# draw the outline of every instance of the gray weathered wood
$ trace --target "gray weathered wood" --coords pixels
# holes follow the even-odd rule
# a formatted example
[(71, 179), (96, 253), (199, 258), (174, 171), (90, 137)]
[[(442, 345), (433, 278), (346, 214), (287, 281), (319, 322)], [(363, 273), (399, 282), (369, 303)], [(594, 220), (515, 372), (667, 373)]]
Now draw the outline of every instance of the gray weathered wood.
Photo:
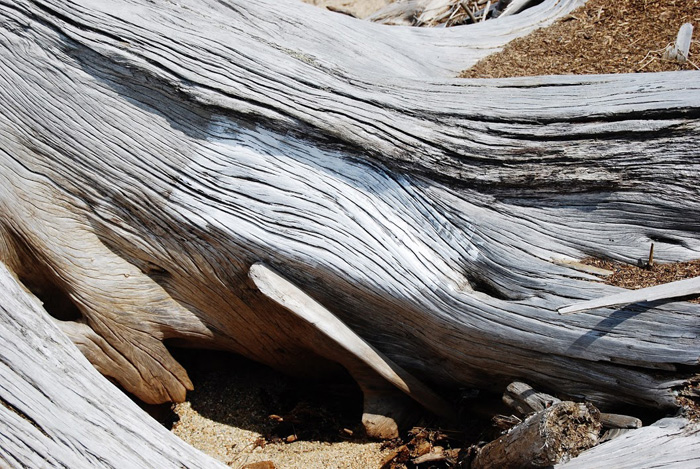
[(100, 375), (54, 324), (37, 299), (24, 290), (0, 261), (0, 380), (0, 467), (39, 467), (100, 468), (150, 467), (167, 468), (206, 468), (227, 467), (187, 445), (150, 417), (104, 377)]
[(613, 274), (613, 271), (593, 266), (580, 262), (572, 260), (562, 259), (552, 259), (552, 261), (561, 265), (567, 266), (579, 271), (601, 276), (608, 276)]
[(601, 413), (601, 425), (605, 428), (633, 429), (637, 429), (642, 427), (642, 421), (637, 418), (625, 415), (608, 413)]
[[(562, 401), (554, 396), (534, 390), (531, 386), (521, 382), (514, 382), (508, 385), (502, 399), (504, 403), (518, 412), (523, 415), (540, 412), (553, 405)], [(600, 413), (600, 423), (603, 428), (622, 429), (636, 429), (642, 427), (642, 422), (640, 419), (626, 415), (609, 413)]]
[(393, 362), (366, 342), (329, 311), (289, 281), (263, 264), (257, 263), (250, 267), (249, 275), (255, 285), (262, 293), (319, 332), (316, 341), (316, 350), (325, 357), (344, 366), (362, 387), (365, 396), (363, 421), (368, 435), (372, 437), (387, 439), (399, 437), (397, 424), (392, 420), (387, 422), (383, 414), (375, 414), (378, 401), (388, 394), (383, 383), (387, 383), (410, 396), (428, 409), (445, 418), (451, 418), (454, 414), (454, 408), (414, 377)]
[(648, 302), (660, 300), (665, 300), (692, 295), (696, 295), (700, 294), (700, 277), (687, 279), (635, 290), (627, 291), (579, 303), (563, 307), (559, 309), (559, 314), (569, 314), (599, 308), (622, 305), (632, 303)]
[(531, 386), (521, 382), (514, 382), (508, 385), (502, 399), (505, 404), (514, 409), (521, 414), (526, 415), (535, 412), (541, 412), (553, 404), (561, 402), (561, 400), (548, 394), (535, 391)]
[(594, 446), (597, 442), (600, 429), (599, 413), (594, 407), (568, 401), (563, 401), (532, 415), (502, 436), (481, 448), (470, 466), (474, 469), (503, 468), (520, 469), (538, 467), (550, 467), (577, 455), (581, 452)]
[(522, 13), (469, 27), (431, 30), (386, 27), (284, 0), (262, 1), (20, 0), (0, 3), (0, 256), (31, 290), (47, 297), (47, 309), (66, 318), (61, 327), (99, 370), (148, 402), (181, 401), (192, 386), (186, 372), (168, 352), (165, 342), (234, 351), (292, 373), (331, 373), (340, 369), (317, 344), (318, 332), (261, 293), (247, 276), (251, 265), (262, 261), (296, 285), (376, 349), (421, 381), (453, 388), (467, 386), (499, 391), (516, 378), (559, 393), (584, 397), (600, 406), (627, 404), (676, 408), (676, 392), (698, 368), (700, 323), (699, 306), (685, 303), (628, 307), (563, 317), (556, 312), (563, 305), (620, 292), (589, 275), (551, 261), (596, 256), (635, 262), (654, 239), (658, 261), (686, 260), (700, 257), (700, 199), (697, 186), (700, 85), (694, 72), (622, 76), (538, 77), (497, 80), (459, 80), (450, 76), (512, 39), (565, 14), (582, 1), (547, 1)]
[(599, 444), (606, 442), (619, 437), (635, 429), (623, 428), (611, 428), (604, 431), (603, 432), (599, 440)]
[(527, 8), (530, 4), (534, 3), (534, 0), (512, 0), (499, 16), (503, 17), (510, 16), (516, 14), (520, 12), (525, 8)]
[(612, 440), (590, 449), (567, 463), (555, 467), (565, 469), (586, 469), (594, 467), (613, 467), (621, 469), (640, 469), (655, 468), (682, 469), (700, 466), (700, 428), (697, 423), (692, 423), (683, 418), (665, 418), (649, 426), (636, 430), (632, 430)]
[(690, 23), (685, 23), (680, 28), (674, 45), (668, 46), (664, 53), (664, 58), (670, 60), (675, 60), (681, 63), (685, 63), (688, 59), (689, 52), (693, 31), (693, 25)]

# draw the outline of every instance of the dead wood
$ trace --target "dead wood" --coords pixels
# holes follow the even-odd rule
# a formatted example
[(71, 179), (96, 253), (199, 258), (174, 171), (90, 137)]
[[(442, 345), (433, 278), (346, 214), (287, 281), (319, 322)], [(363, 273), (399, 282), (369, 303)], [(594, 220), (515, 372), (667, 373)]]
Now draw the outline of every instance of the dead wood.
[(555, 467), (565, 469), (586, 469), (594, 467), (613, 467), (621, 469), (630, 469), (660, 467), (676, 467), (680, 468), (697, 467), (700, 462), (700, 428), (697, 423), (691, 422), (683, 418), (665, 418), (649, 426), (636, 430), (631, 430), (613, 440), (597, 446), (583, 453), (569, 462)]
[(670, 300), (676, 298), (700, 294), (700, 277), (681, 280), (661, 285), (654, 286), (641, 289), (619, 293), (563, 307), (559, 309), (559, 314), (569, 314), (597, 308), (616, 306), (632, 303), (650, 302), (660, 300)]
[(509, 384), (503, 396), (503, 402), (507, 405), (523, 415), (527, 415), (534, 412), (539, 412), (549, 407), (554, 404), (561, 402), (561, 400), (548, 394), (535, 391), (531, 386), (521, 382), (514, 382)]
[(502, 467), (515, 469), (537, 467), (548, 467), (576, 456), (583, 451), (597, 444), (600, 427), (599, 412), (593, 406), (566, 401), (557, 403), (546, 409), (528, 417), (525, 421), (513, 428), (506, 434), (481, 448), (470, 466), (474, 469)]
[(37, 298), (26, 291), (0, 262), (0, 381), (0, 467), (20, 468), (63, 467), (92, 469), (98, 467), (218, 468), (224, 465), (187, 445), (150, 417), (123, 393), (97, 372), (67, 337), (62, 334), (51, 317), (46, 314)]
[(638, 418), (620, 414), (602, 413), (601, 412), (600, 417), (601, 424), (603, 428), (616, 429), (636, 429), (642, 427), (642, 421)]
[[(517, 36), (552, 21), (583, 2), (547, 0), (523, 13), (450, 32), (393, 29), (294, 3), (194, 1), (102, 1), (19, 0), (0, 4), (0, 258), (43, 303), (63, 331), (98, 370), (146, 402), (182, 401), (193, 383), (168, 350), (168, 344), (233, 351), (293, 374), (333, 374), (361, 363), (354, 375), (372, 402), (382, 402), (382, 413), (399, 413), (394, 389), (436, 409), (435, 389), (466, 387), (500, 390), (517, 378), (556, 393), (583, 397), (604, 408), (627, 404), (676, 409), (677, 392), (698, 370), (699, 306), (682, 302), (606, 308), (572, 316), (557, 315), (562, 306), (620, 292), (563, 263), (593, 256), (634, 263), (654, 240), (658, 263), (700, 257), (700, 205), (696, 180), (700, 98), (693, 75), (677, 74), (516, 79), (504, 81), (460, 81), (450, 76)], [(295, 287), (291, 298), (306, 298), (365, 348), (345, 361), (328, 347), (336, 338), (258, 285), (249, 273), (263, 263)], [(366, 351), (402, 379), (393, 381), (367, 364)]]

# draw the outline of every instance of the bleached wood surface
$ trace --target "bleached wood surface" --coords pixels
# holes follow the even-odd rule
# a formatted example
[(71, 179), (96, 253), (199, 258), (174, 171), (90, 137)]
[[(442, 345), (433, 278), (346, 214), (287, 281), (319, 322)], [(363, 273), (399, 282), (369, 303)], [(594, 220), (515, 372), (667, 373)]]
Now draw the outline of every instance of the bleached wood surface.
[(700, 294), (700, 277), (686, 279), (655, 286), (643, 288), (638, 290), (628, 291), (623, 292), (567, 306), (559, 309), (560, 314), (569, 314), (597, 308), (616, 306), (632, 303), (650, 302), (658, 300), (669, 300), (680, 297)]
[(294, 285), (260, 262), (251, 267), (249, 275), (259, 290), (268, 297), (305, 321), (313, 325), (332, 344), (326, 357), (341, 364), (352, 373), (369, 374), (370, 370), (403, 392), (411, 396), (428, 409), (443, 417), (450, 417), (453, 411), (448, 404), (421, 383), (367, 343), (331, 313)]
[(101, 375), (59, 330), (37, 300), (23, 290), (4, 265), (0, 263), (0, 377), (0, 467), (47, 468), (51, 467), (84, 468), (213, 468), (226, 466), (189, 446), (155, 421)]
[(384, 27), (287, 1), (20, 1), (0, 2), (0, 255), (27, 284), (62, 291), (79, 312), (80, 321), (63, 321), (61, 327), (101, 371), (148, 402), (182, 399), (192, 383), (162, 342), (228, 349), (293, 373), (333, 371), (338, 366), (319, 353), (315, 329), (261, 295), (248, 278), (249, 266), (263, 261), (305, 291), (375, 348), (426, 383), (501, 390), (516, 378), (539, 388), (586, 398), (603, 407), (622, 403), (675, 407), (675, 391), (698, 369), (700, 321), (697, 304), (680, 303), (595, 311), (562, 318), (556, 310), (563, 305), (619, 291), (560, 263), (592, 255), (637, 262), (653, 239), (659, 262), (700, 257), (698, 173), (699, 82), (697, 72), (581, 77), (541, 77), (486, 81), (448, 78), (509, 39), (565, 13), (582, 2), (548, 0), (526, 12), (475, 26), (434, 30)]
[(595, 467), (613, 467), (621, 469), (645, 469), (650, 468), (685, 469), (700, 466), (700, 424), (690, 422), (683, 418), (665, 418), (649, 426), (629, 431), (616, 439), (606, 442), (587, 451), (567, 463), (555, 466), (564, 469), (587, 469)]

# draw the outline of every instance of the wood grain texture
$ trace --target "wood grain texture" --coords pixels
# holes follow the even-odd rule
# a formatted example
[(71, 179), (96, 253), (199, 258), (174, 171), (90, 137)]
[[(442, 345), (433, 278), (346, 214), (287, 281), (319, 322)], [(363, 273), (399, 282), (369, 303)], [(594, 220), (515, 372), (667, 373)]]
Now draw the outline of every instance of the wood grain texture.
[(262, 293), (302, 320), (314, 326), (327, 341), (327, 345), (317, 342), (317, 350), (326, 349), (326, 358), (343, 365), (353, 376), (363, 389), (376, 387), (376, 381), (388, 382), (399, 390), (411, 396), (429, 410), (445, 418), (453, 416), (455, 411), (449, 404), (419, 381), (370, 345), (349, 328), (330, 312), (289, 281), (263, 264), (258, 262), (250, 268), (249, 276)]
[(36, 298), (26, 292), (1, 262), (0, 265), (0, 419), (0, 467), (47, 467), (96, 468), (152, 467), (169, 468), (207, 468), (226, 467), (183, 442), (146, 414), (124, 394), (97, 372), (69, 340), (59, 330)]
[(426, 30), (384, 27), (285, 1), (216, 2), (20, 0), (0, 3), (0, 255), (25, 283), (60, 292), (77, 310), (78, 321), (62, 327), (101, 371), (146, 401), (181, 400), (191, 383), (162, 342), (231, 350), (292, 373), (331, 372), (339, 367), (317, 350), (317, 332), (260, 293), (247, 277), (250, 266), (262, 261), (301, 288), (381, 353), (426, 383), (501, 391), (516, 378), (538, 388), (585, 398), (604, 407), (624, 403), (675, 408), (675, 391), (698, 369), (700, 322), (697, 305), (682, 302), (597, 310), (563, 318), (556, 313), (560, 306), (620, 291), (560, 263), (592, 255), (636, 262), (655, 241), (657, 262), (700, 257), (700, 199), (697, 188), (700, 97), (697, 72), (625, 76), (541, 77), (500, 80), (457, 80), (448, 76), (514, 37), (559, 17), (582, 2), (547, 0), (526, 12), (472, 27)]
[(511, 429), (505, 434), (481, 448), (472, 462), (470, 467), (474, 469), (486, 469), (499, 467), (517, 469), (525, 469), (541, 467), (549, 467), (576, 456), (583, 451), (596, 445), (601, 426), (599, 412), (596, 408), (586, 404), (563, 401), (529, 416), (526, 420)]
[(559, 314), (570, 314), (586, 310), (598, 308), (616, 306), (633, 303), (651, 302), (659, 300), (669, 300), (675, 298), (700, 294), (700, 277), (690, 278), (691, 279), (680, 280), (660, 285), (644, 288), (637, 290), (623, 292), (567, 306), (559, 309)]
[(622, 469), (638, 468), (643, 469), (660, 467), (678, 469), (696, 467), (700, 464), (700, 429), (697, 423), (692, 423), (683, 418), (665, 418), (650, 426), (635, 430), (631, 430), (615, 439), (588, 450), (569, 462), (556, 466), (557, 468), (568, 469), (599, 467), (614, 467)]
[(502, 401), (511, 408), (523, 415), (527, 415), (534, 412), (540, 412), (557, 403), (561, 402), (561, 400), (548, 394), (535, 391), (534, 389), (525, 383), (519, 382), (513, 382), (507, 386), (506, 390), (502, 397)]

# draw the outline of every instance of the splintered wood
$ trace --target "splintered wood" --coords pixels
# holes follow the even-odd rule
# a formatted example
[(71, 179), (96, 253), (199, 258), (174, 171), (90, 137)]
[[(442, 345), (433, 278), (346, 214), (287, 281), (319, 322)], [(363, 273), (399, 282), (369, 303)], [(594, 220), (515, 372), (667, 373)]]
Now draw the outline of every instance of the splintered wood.
[(601, 426), (599, 411), (590, 405), (565, 401), (556, 404), (527, 418), (524, 422), (511, 429), (508, 433), (488, 444), (481, 449), (472, 463), (472, 469), (484, 469), (500, 467), (514, 468), (547, 467), (567, 460), (596, 445)]
[(688, 61), (689, 52), (690, 48), (693, 31), (693, 25), (690, 23), (686, 23), (681, 26), (674, 45), (667, 46), (663, 56), (666, 59), (671, 60), (675, 60), (680, 63)]
[(448, 2), (447, 10), (436, 16), (431, 17), (429, 10), (417, 18), (415, 26), (436, 26), (442, 24), (448, 27), (482, 22), (491, 17), (497, 17), (500, 12), (500, 6), (507, 3), (488, 0), (461, 0)]
[(589, 268), (591, 273), (605, 276), (605, 283), (630, 289), (625, 292), (621, 292), (559, 308), (559, 314), (569, 314), (592, 309), (661, 300), (686, 300), (697, 302), (697, 297), (700, 293), (700, 261), (696, 261), (660, 264), (653, 261), (653, 243), (649, 253), (648, 261), (638, 260), (637, 265), (615, 263), (598, 259), (584, 259), (581, 265)]
[(519, 382), (513, 382), (507, 387), (502, 399), (505, 404), (524, 415), (541, 411), (554, 404), (561, 402), (561, 400), (548, 394), (537, 392), (531, 387), (525, 383)]
[(661, 285), (635, 290), (622, 292), (562, 307), (558, 310), (560, 314), (570, 314), (593, 309), (623, 305), (632, 303), (649, 302), (660, 300), (666, 300), (700, 294), (700, 277), (682, 280)]

